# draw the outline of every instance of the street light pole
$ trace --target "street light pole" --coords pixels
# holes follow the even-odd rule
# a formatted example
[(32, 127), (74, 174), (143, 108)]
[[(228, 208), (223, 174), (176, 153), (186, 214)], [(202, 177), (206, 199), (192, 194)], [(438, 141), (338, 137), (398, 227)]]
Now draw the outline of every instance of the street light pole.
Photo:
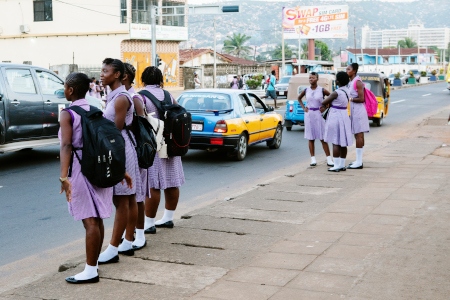
[(214, 55), (213, 72), (213, 88), (216, 88), (216, 21), (215, 17), (213, 21), (214, 33), (214, 47), (213, 51)]
[(156, 61), (156, 7), (153, 5), (152, 4), (150, 8), (151, 10), (151, 36), (152, 34), (151, 40), (151, 44), (152, 48), (151, 53), (151, 57), (152, 65), (158, 67)]

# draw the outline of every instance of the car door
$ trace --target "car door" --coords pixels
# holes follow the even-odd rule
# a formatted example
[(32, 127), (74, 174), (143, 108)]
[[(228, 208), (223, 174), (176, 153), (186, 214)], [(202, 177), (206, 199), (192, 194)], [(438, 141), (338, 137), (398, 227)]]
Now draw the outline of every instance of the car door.
[(260, 140), (272, 138), (274, 136), (277, 124), (272, 114), (267, 114), (268, 110), (266, 106), (263, 104), (262, 100), (258, 98), (255, 94), (251, 93), (247, 93), (249, 98), (254, 105), (259, 116), (259, 120), (261, 125), (259, 138)]
[(39, 69), (35, 69), (35, 73), (43, 99), (44, 114), (43, 117), (43, 136), (53, 136), (58, 134), (59, 126), (59, 119), (60, 111), (66, 107), (66, 104), (68, 107), (68, 102), (65, 98), (64, 93), (64, 82), (60, 78), (53, 74), (45, 70)]
[(1, 75), (1, 69), (0, 71), (0, 145), (5, 143), (6, 139), (6, 130), (5, 109), (5, 103), (7, 99), (7, 96), (5, 92), (4, 84), (3, 79)]
[(241, 116), (244, 122), (246, 127), (249, 134), (249, 139), (248, 143), (251, 144), (259, 141), (260, 135), (261, 122), (260, 119), (259, 114), (256, 113), (255, 109), (247, 95), (247, 94), (243, 93), (238, 95), (241, 102), (244, 110), (241, 114)]
[(5, 104), (5, 112), (8, 116), (8, 123), (7, 134), (12, 140), (32, 138), (41, 136), (43, 127), (43, 101), (41, 96), (38, 92), (36, 83), (32, 75), (31, 69), (26, 67), (4, 67), (3, 70), (6, 80), (6, 88), (9, 100)]

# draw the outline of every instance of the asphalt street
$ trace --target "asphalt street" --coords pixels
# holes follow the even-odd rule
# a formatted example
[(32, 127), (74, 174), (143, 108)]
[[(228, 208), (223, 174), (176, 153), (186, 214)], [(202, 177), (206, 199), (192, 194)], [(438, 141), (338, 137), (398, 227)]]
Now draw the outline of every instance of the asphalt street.
[[(84, 237), (84, 230), (81, 222), (75, 222), (69, 214), (64, 196), (59, 194), (59, 147), (47, 147), (28, 151), (24, 151), (0, 155), (0, 239), (2, 246), (0, 254), (0, 266), (15, 262), (35, 254), (62, 246)], [(263, 144), (250, 147), (246, 159), (241, 162), (231, 161), (221, 154), (192, 150), (182, 159), (186, 178), (186, 183), (181, 189), (180, 205), (175, 216), (179, 218), (182, 213), (205, 204), (238, 194), (253, 187), (257, 184), (308, 166), (309, 156), (307, 141), (303, 139), (303, 128), (295, 125), (291, 132), (283, 131), (283, 140), (281, 148), (277, 150), (271, 150)], [(382, 127), (378, 128), (371, 124), (371, 136), (386, 134), (397, 125), (412, 120), (418, 120), (428, 112), (449, 105), (450, 96), (445, 83), (439, 83), (400, 90), (392, 91), (390, 112)], [(318, 148), (315, 154), (319, 161), (324, 159), (323, 151)], [(111, 229), (113, 218), (105, 221), (107, 229)], [(321, 146), (317, 141), (316, 148)], [(105, 236), (106, 241), (110, 235)]]

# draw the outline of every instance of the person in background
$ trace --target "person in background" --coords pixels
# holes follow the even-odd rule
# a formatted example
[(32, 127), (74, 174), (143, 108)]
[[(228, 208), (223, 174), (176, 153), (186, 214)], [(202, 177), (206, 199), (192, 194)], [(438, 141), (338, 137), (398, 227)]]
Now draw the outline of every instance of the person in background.
[[(126, 163), (126, 170), (132, 179), (133, 187), (126, 187), (120, 184), (120, 183), (113, 187), (113, 202), (116, 208), (116, 212), (112, 235), (110, 242), (106, 250), (101, 253), (98, 260), (99, 264), (115, 263), (119, 261), (119, 254), (131, 256), (135, 254), (132, 245), (137, 219), (136, 191), (141, 190), (141, 177), (138, 164), (137, 154), (134, 146), (132, 140), (136, 141), (132, 132), (127, 131), (127, 127), (132, 124), (134, 109), (134, 104), (128, 92), (122, 84), (122, 80), (125, 75), (125, 68), (123, 62), (117, 59), (107, 58), (103, 62), (101, 76), (103, 83), (110, 86), (112, 91), (108, 95), (106, 108), (104, 113), (106, 118), (114, 122), (117, 128), (120, 130), (125, 141)], [(121, 238), (126, 228), (125, 237), (121, 244)]]
[(243, 86), (243, 81), (241, 75), (237, 75), (238, 87), (238, 89), (242, 89), (244, 85)]
[(91, 80), (89, 87), (89, 92), (90, 96), (96, 97), (96, 82), (95, 84), (96, 80), (95, 77), (92, 77)]
[(199, 74), (195, 73), (194, 78), (194, 88), (196, 89), (200, 89), (201, 87), (201, 82), (199, 78), (198, 79), (198, 75)]
[(270, 97), (274, 100), (274, 105), (276, 109), (281, 108), (279, 107), (278, 107), (276, 102), (277, 98), (276, 92), (275, 89), (276, 79), (275, 74), (276, 74), (275, 70), (272, 70), (271, 75), (269, 75), (269, 80), (266, 92), (266, 95), (260, 98), (262, 99)]
[(347, 148), (353, 144), (353, 140), (351, 130), (351, 122), (347, 110), (349, 99), (349, 90), (347, 86), (349, 78), (346, 72), (338, 72), (336, 76), (336, 84), (340, 87), (328, 96), (322, 103), (323, 106), (331, 105), (325, 125), (324, 138), (325, 142), (333, 144), (333, 154), (334, 166), (327, 171), (335, 172), (346, 171), (345, 162), (347, 154)]
[[(149, 196), (147, 186), (147, 169), (143, 169), (139, 168), (141, 177), (137, 179), (141, 181), (141, 189), (136, 191), (137, 213), (137, 220), (136, 225), (135, 238), (132, 244), (133, 249), (136, 250), (142, 249), (147, 244), (144, 233), (144, 225), (145, 209), (144, 204), (145, 198)], [(135, 110), (136, 115), (145, 117), (144, 103), (142, 97), (138, 94), (136, 92), (133, 86), (136, 70), (133, 65), (128, 63), (124, 63), (125, 70), (125, 74), (122, 80), (122, 83), (132, 98)]]
[[(325, 121), (322, 116), (322, 113), (325, 108), (322, 106), (322, 102), (325, 96), (329, 96), (330, 92), (317, 84), (319, 78), (319, 74), (315, 72), (311, 72), (309, 76), (310, 87), (303, 90), (298, 97), (298, 101), (302, 107), (305, 113), (304, 118), (304, 124), (305, 128), (304, 133), (304, 138), (309, 140), (309, 149), (311, 157), (311, 161), (310, 166), (316, 166), (315, 149), (315, 140), (319, 139), (325, 152), (328, 166), (333, 166), (334, 164), (330, 154), (329, 146), (324, 140)], [(307, 108), (301, 99), (306, 96), (307, 103)]]
[[(350, 79), (349, 87), (350, 115), (352, 132), (355, 136), (356, 144), (356, 161), (352, 162), (348, 167), (348, 169), (363, 169), (363, 148), (365, 144), (364, 133), (369, 132), (370, 128), (367, 112), (364, 104), (365, 100), (364, 95), (364, 85), (360, 78), (357, 74), (359, 65), (357, 63), (353, 63), (347, 67), (346, 71)], [(354, 87), (356, 81), (356, 90)]]
[(234, 76), (233, 79), (230, 84), (231, 89), (239, 89), (239, 83), (237, 79), (237, 76)]
[(101, 100), (102, 98), (102, 94), (104, 93), (104, 89), (103, 87), (98, 80), (95, 82), (96, 96), (95, 94), (96, 98), (97, 98)]
[[(157, 152), (153, 164), (148, 170), (148, 186), (150, 190), (150, 198), (146, 198), (145, 205), (145, 233), (156, 234), (156, 227), (173, 228), (174, 226), (173, 220), (175, 211), (177, 207), (180, 192), (179, 189), (185, 182), (181, 157), (179, 156), (164, 158), (160, 158)], [(153, 95), (160, 101), (164, 101), (164, 91), (162, 87), (163, 76), (160, 70), (152, 66), (146, 68), (142, 74), (141, 78), (146, 90)], [(161, 195), (161, 190), (164, 190), (165, 202), (165, 208), (163, 217), (155, 223), (155, 219), (160, 201)], [(151, 100), (144, 96), (145, 102), (145, 106), (148, 113), (155, 113), (153, 116), (159, 119), (161, 118), (156, 107)], [(171, 95), (172, 103), (177, 104), (177, 103)]]

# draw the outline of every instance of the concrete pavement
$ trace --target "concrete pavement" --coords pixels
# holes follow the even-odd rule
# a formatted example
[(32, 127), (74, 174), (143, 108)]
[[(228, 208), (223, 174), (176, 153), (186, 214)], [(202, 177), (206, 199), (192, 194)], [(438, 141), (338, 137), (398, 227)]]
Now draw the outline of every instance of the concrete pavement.
[[(2, 293), (0, 299), (208, 299), (448, 299), (450, 278), (448, 254), (450, 249), (449, 231), (450, 227), (449, 203), (450, 159), (450, 132), (450, 127), (446, 125), (450, 106), (417, 124), (412, 122), (386, 135), (386, 139), (375, 146), (370, 145), (370, 135), (366, 138), (365, 169), (334, 173), (327, 172), (325, 165), (305, 169), (260, 184), (255, 189), (191, 212), (175, 222), (176, 228), (158, 230), (157, 235), (147, 235), (148, 246), (131, 257), (121, 256), (118, 264), (100, 266), (100, 284), (74, 286), (65, 283), (64, 278), (81, 271), (84, 265), (82, 256), (64, 265), (56, 272), (34, 282)], [(349, 151), (349, 161), (354, 158), (354, 151)]]

